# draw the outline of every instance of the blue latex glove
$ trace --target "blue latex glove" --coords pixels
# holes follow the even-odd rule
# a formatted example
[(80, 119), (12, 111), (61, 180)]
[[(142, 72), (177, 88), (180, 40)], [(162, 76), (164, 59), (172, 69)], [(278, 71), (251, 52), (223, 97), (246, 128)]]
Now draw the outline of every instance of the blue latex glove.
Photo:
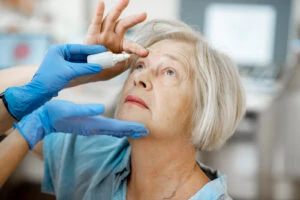
[(14, 127), (18, 129), (28, 143), (31, 149), (47, 135), (53, 132), (59, 132), (77, 134), (86, 136), (93, 135), (109, 135), (117, 137), (127, 137), (138, 138), (148, 134), (148, 131), (143, 124), (133, 122), (129, 122), (97, 116), (95, 116), (104, 112), (104, 106), (100, 104), (93, 104), (81, 105), (66, 101), (57, 100), (53, 100), (40, 107), (32, 113), (24, 117), (18, 124), (14, 124)]
[(5, 92), (5, 97), (8, 103), (9, 112), (18, 120), (20, 119), (42, 105), (53, 97), (58, 95), (58, 92), (66, 86), (71, 80), (80, 76), (97, 73), (101, 71), (101, 67), (96, 64), (86, 64), (88, 55), (106, 51), (105, 47), (98, 45), (91, 46), (75, 44), (68, 44), (66, 45), (54, 45), (50, 47), (42, 63), (32, 79), (28, 84), (20, 87), (14, 87), (8, 88)]

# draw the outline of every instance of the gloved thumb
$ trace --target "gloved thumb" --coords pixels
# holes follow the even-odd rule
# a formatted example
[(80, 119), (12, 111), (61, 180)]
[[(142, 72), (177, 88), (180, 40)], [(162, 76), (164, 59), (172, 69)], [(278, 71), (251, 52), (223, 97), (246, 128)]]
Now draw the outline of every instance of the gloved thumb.
[(75, 77), (73, 78), (78, 77), (83, 75), (87, 75), (94, 74), (98, 73), (102, 71), (102, 67), (101, 66), (97, 64), (85, 63), (69, 63), (69, 65), (75, 73)]
[(76, 104), (76, 105), (73, 109), (70, 117), (77, 117), (92, 116), (102, 114), (104, 113), (105, 109), (104, 105), (100, 104)]
[(65, 49), (65, 53), (69, 58), (74, 56), (81, 55), (86, 55), (95, 54), (99, 53), (104, 52), (107, 50), (104, 46), (100, 45), (91, 45), (73, 44), (67, 44)]

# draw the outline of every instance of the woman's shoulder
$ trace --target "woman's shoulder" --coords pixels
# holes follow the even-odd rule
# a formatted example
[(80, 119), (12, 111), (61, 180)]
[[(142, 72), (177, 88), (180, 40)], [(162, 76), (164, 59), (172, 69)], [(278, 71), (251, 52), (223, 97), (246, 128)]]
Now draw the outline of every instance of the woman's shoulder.
[[(130, 149), (129, 141), (125, 138), (118, 138), (110, 136), (102, 135), (86, 136), (82, 136), (70, 134), (54, 133), (50, 138), (46, 138), (44, 142), (44, 153), (52, 157), (53, 155), (53, 162), (57, 162), (57, 158), (60, 157), (60, 162), (73, 160), (74, 164), (88, 163), (92, 164), (97, 163), (96, 166), (100, 167), (99, 164), (105, 165), (109, 165), (111, 164), (115, 166), (117, 163), (115, 162), (122, 162), (123, 156)], [(64, 165), (69, 163), (68, 162), (60, 164)]]
[[(104, 181), (110, 176), (127, 167), (130, 154), (130, 147), (126, 138), (121, 139), (108, 136), (78, 136), (70, 134), (64, 134), (56, 133), (44, 141), (44, 152), (45, 168), (43, 186), (43, 190), (46, 192), (55, 193), (58, 199), (63, 199), (62, 197), (70, 195), (78, 195), (75, 199), (79, 199), (85, 195), (98, 185), (99, 182)], [(71, 179), (75, 181), (70, 184)]]
[[(113, 150), (118, 151), (121, 149), (128, 148), (129, 146), (128, 140), (125, 138), (118, 138), (110, 136), (104, 135), (83, 136), (79, 135), (72, 134), (58, 133), (52, 133), (43, 140), (47, 144), (45, 145), (49, 144), (51, 145), (45, 148), (50, 148), (54, 146), (51, 144), (57, 144), (54, 149), (58, 149), (60, 153), (66, 149), (67, 151), (74, 150), (74, 153), (78, 153), (83, 152), (87, 153), (95, 151), (106, 153), (109, 153), (108, 149), (109, 150)], [(72, 147), (71, 149), (67, 147)]]

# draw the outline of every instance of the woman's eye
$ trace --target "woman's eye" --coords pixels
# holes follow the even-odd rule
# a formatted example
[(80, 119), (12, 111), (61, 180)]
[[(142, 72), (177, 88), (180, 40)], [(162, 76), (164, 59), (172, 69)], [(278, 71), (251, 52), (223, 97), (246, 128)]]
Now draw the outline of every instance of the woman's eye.
[(141, 65), (137, 65), (135, 68), (135, 70), (142, 70), (144, 67)]
[(175, 72), (173, 70), (169, 69), (166, 71), (166, 74), (169, 76), (175, 76)]

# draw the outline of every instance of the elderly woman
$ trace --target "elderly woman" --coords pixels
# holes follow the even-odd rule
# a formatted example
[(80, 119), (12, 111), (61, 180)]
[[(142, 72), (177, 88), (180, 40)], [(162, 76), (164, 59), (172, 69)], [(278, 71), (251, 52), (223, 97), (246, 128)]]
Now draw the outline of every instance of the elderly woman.
[[(153, 20), (146, 23), (134, 32), (134, 41), (148, 50), (148, 55), (144, 57), (134, 56), (127, 64), (131, 69), (120, 95), (115, 115), (115, 119), (143, 123), (150, 133), (141, 137), (118, 138), (109, 136), (97, 135), (87, 137), (70, 134), (56, 133), (48, 135), (43, 141), (43, 154), (40, 147), (35, 150), (44, 156), (45, 163), (45, 173), (43, 183), (43, 191), (54, 194), (59, 199), (126, 199), (130, 200), (141, 199), (229, 199), (226, 189), (226, 177), (218, 172), (211, 170), (203, 165), (196, 158), (197, 150), (204, 151), (213, 150), (221, 146), (233, 133), (244, 112), (244, 94), (235, 65), (227, 56), (211, 48), (198, 32), (182, 22), (163, 20)], [(41, 112), (52, 110), (57, 112), (55, 103), (51, 102), (30, 115), (39, 116)], [(22, 133), (30, 130), (22, 126), (23, 119), (19, 128)], [(121, 45), (115, 41), (111, 41), (117, 47)], [(116, 26), (118, 18), (114, 18)], [(98, 21), (103, 18), (98, 16)], [(62, 122), (68, 123), (66, 119)]]

